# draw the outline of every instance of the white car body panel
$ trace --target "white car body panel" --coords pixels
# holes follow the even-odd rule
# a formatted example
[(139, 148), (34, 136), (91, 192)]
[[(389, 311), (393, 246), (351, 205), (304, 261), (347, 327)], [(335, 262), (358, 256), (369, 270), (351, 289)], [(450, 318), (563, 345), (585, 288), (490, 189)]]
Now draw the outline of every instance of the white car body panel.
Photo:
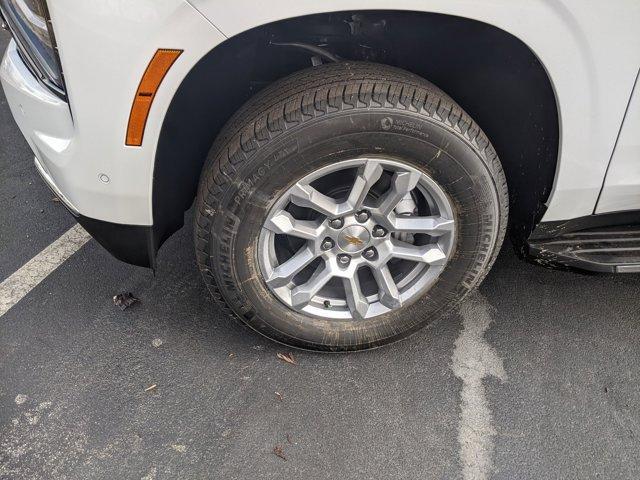
[[(168, 104), (181, 81), (195, 63), (224, 37), (193, 8), (181, 0), (143, 0), (95, 3), (72, 0), (57, 0), (50, 3), (50, 12), (55, 26), (60, 52), (76, 134), (74, 138), (77, 160), (74, 172), (66, 172), (64, 178), (74, 178), (74, 184), (68, 186), (67, 191), (73, 192), (73, 200), (85, 216), (117, 223), (137, 225), (153, 224), (151, 200), (152, 180), (156, 142)], [(167, 75), (155, 98), (145, 131), (146, 142), (140, 147), (128, 147), (123, 144), (133, 97), (145, 68), (156, 49), (163, 47), (177, 48), (185, 50)], [(100, 58), (100, 62), (91, 62), (91, 68), (82, 68), (82, 64), (91, 57)], [(104, 97), (96, 92), (109, 91), (109, 105), (104, 105)], [(102, 172), (111, 179), (107, 185), (98, 179)]]
[[(139, 225), (153, 225), (151, 194), (156, 143), (168, 105), (181, 81), (197, 61), (225, 38), (212, 25), (187, 3), (181, 0), (143, 0), (99, 3), (70, 0), (58, 0), (49, 3), (52, 20), (54, 24), (70, 103), (53, 114), (40, 108), (18, 122), (26, 138), (33, 137), (32, 130), (64, 140), (66, 147), (59, 155), (50, 155), (42, 148), (33, 148), (39, 161), (68, 200), (81, 214), (91, 218), (122, 224)], [(145, 141), (141, 147), (126, 147), (124, 141), (131, 104), (142, 74), (155, 51), (162, 47), (185, 49), (166, 77), (155, 98), (145, 131)], [(60, 101), (37, 82), (23, 65), (23, 83), (31, 84), (38, 97), (45, 96)], [(19, 80), (10, 81), (5, 69), (1, 74), (7, 96), (11, 97)], [(108, 184), (100, 180), (102, 173), (110, 178)], [(6, 55), (5, 62), (13, 63), (10, 53)], [(16, 119), (22, 118), (14, 112)]]
[(640, 89), (637, 78), (633, 94), (628, 106), (626, 115), (615, 148), (596, 211), (597, 214), (635, 209), (640, 209)]
[[(496, 0), (490, 1), (450, 0), (326, 0), (322, 2), (307, 0), (287, 0), (268, 2), (201, 0), (123, 0), (84, 3), (76, 0), (49, 1), (70, 103), (66, 114), (59, 104), (47, 110), (30, 104), (47, 91), (40, 85), (32, 86), (38, 92), (27, 91), (29, 72), (20, 72), (9, 50), (0, 76), (21, 129), (30, 142), (42, 166), (82, 216), (127, 225), (153, 225), (152, 193), (154, 160), (160, 130), (173, 95), (191, 68), (222, 41), (243, 31), (276, 20), (315, 13), (363, 9), (411, 10), (456, 15), (492, 24), (516, 36), (531, 48), (548, 72), (557, 98), (560, 117), (560, 155), (555, 183), (543, 221), (563, 220), (593, 214), (640, 63), (640, 3), (636, 0), (599, 1), (593, 0)], [(141, 148), (124, 146), (125, 132), (134, 94), (149, 60), (158, 47), (185, 50), (167, 74), (154, 99)], [(24, 117), (16, 112), (28, 102)], [(108, 184), (100, 180), (102, 173), (110, 178)]]

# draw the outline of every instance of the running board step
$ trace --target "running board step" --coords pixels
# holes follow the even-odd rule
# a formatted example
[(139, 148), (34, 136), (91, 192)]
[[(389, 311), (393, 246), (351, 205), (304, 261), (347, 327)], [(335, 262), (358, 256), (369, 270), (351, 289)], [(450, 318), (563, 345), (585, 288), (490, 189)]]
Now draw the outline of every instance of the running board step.
[(529, 251), (535, 262), (544, 265), (559, 265), (597, 272), (616, 273), (631, 273), (640, 272), (640, 226), (633, 226), (600, 228), (566, 233), (550, 238), (530, 239), (528, 243)]

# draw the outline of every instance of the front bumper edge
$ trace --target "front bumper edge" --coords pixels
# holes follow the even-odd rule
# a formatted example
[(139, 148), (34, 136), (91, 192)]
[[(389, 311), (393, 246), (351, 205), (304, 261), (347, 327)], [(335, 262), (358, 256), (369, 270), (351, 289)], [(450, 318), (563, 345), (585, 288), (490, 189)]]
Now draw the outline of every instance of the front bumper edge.
[(70, 201), (64, 196), (53, 180), (35, 157), (35, 165), (45, 183), (83, 228), (103, 247), (112, 255), (119, 260), (133, 265), (155, 269), (155, 259), (157, 250), (154, 233), (152, 226), (146, 226), (118, 224), (106, 221), (94, 219), (80, 214)]

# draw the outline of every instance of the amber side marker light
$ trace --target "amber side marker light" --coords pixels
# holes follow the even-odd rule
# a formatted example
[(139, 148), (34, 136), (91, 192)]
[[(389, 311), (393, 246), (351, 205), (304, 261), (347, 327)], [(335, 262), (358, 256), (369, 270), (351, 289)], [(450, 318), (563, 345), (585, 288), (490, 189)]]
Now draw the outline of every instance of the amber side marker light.
[(125, 143), (128, 146), (141, 146), (142, 144), (145, 127), (151, 106), (156, 93), (160, 85), (166, 74), (173, 64), (183, 51), (175, 49), (158, 49), (155, 53), (148, 65), (142, 77), (134, 98), (129, 118)]

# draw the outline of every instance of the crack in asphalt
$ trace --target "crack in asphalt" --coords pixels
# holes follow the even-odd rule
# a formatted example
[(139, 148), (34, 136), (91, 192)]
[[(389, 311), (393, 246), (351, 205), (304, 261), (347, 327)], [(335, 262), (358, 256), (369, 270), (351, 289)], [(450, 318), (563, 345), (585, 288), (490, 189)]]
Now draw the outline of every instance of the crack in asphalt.
[(458, 428), (459, 458), (462, 467), (464, 480), (484, 480), (490, 477), (493, 467), (492, 461), (496, 431), (492, 423), (493, 419), (483, 383), (483, 377), (492, 376), (504, 381), (507, 379), (502, 360), (484, 337), (492, 321), (489, 302), (479, 293), (471, 294), (460, 309), (463, 322), (463, 328), (455, 343), (455, 347), (452, 357), (452, 369), (455, 376), (462, 380), (459, 424)]

